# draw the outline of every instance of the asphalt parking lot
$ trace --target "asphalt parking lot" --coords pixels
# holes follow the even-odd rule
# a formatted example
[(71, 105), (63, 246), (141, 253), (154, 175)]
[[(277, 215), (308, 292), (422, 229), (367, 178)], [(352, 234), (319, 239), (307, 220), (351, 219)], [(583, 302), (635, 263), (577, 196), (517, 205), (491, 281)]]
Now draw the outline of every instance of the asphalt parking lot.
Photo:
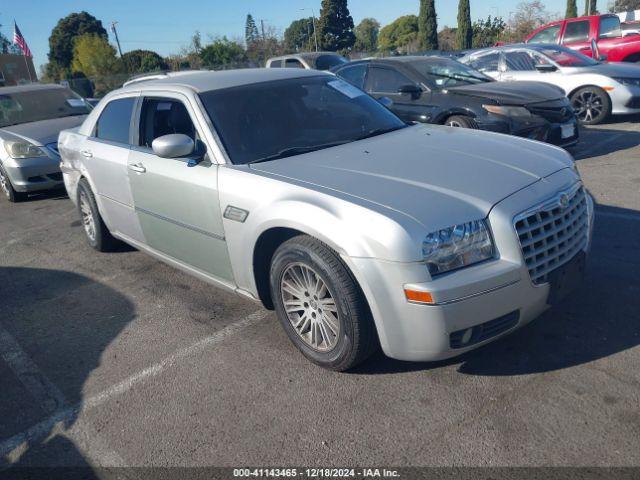
[(209, 286), (130, 248), (106, 255), (92, 251), (85, 242), (76, 211), (67, 197), (55, 194), (36, 196), (21, 204), (0, 203), (0, 465), (181, 466), (452, 466), (640, 466), (640, 177), (640, 117), (588, 129), (574, 153), (586, 184), (598, 203), (593, 253), (587, 283), (565, 303), (515, 334), (456, 360), (433, 364), (410, 364), (391, 360), (379, 355), (357, 370), (348, 374), (329, 373), (306, 362), (290, 343), (273, 314), (252, 303)]

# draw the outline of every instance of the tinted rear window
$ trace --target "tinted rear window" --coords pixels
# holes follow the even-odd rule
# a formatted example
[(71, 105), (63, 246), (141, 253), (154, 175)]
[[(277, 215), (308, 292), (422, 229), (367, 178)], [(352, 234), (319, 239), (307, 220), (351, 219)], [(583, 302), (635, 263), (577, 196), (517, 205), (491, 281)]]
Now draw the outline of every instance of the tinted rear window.
[(95, 137), (109, 141), (127, 144), (129, 143), (129, 137), (131, 117), (135, 101), (135, 98), (126, 98), (110, 101), (101, 114), (96, 126)]
[(334, 67), (348, 62), (347, 58), (337, 55), (321, 55), (316, 59), (315, 64), (315, 68), (318, 70), (329, 70)]

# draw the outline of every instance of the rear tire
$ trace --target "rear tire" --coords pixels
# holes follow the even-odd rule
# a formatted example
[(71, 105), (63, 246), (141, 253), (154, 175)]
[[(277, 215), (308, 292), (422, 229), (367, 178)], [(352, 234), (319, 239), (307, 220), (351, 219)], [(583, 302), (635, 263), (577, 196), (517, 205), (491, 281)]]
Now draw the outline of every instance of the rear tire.
[(307, 359), (324, 368), (335, 371), (346, 371), (367, 360), (378, 347), (378, 342), (374, 323), (366, 301), (355, 279), (336, 253), (320, 241), (305, 235), (300, 235), (285, 242), (276, 250), (271, 264), (270, 277), (271, 294), (279, 320), (290, 339)]
[(570, 100), (577, 117), (581, 124), (586, 125), (596, 125), (602, 123), (610, 116), (612, 109), (612, 104), (609, 96), (606, 91), (598, 87), (585, 87), (578, 90), (571, 95)]
[(5, 170), (0, 165), (0, 189), (9, 202), (15, 203), (23, 201), (27, 199), (28, 194), (24, 192), (19, 192), (15, 190)]
[(113, 251), (117, 246), (119, 242), (112, 236), (104, 222), (99, 212), (95, 198), (90, 186), (86, 179), (82, 178), (78, 184), (78, 208), (80, 215), (80, 219), (88, 242), (96, 251), (105, 252)]
[(455, 115), (450, 117), (445, 121), (445, 125), (448, 126), (458, 128), (479, 129), (478, 125), (474, 119), (470, 117), (461, 115)]

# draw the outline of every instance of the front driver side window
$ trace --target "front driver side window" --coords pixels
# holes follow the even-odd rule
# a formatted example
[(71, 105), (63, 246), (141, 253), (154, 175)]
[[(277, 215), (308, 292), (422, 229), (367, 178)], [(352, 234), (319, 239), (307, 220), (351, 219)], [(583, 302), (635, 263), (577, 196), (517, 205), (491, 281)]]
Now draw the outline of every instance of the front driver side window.
[(388, 68), (370, 67), (367, 82), (367, 91), (374, 93), (397, 94), (400, 88), (407, 85), (411, 85), (416, 84), (404, 75), (394, 70)]
[(196, 130), (189, 114), (183, 103), (174, 99), (150, 98), (146, 98), (143, 103), (140, 122), (139, 145), (144, 147), (151, 148), (153, 140), (159, 137), (170, 134), (184, 134), (196, 141)]

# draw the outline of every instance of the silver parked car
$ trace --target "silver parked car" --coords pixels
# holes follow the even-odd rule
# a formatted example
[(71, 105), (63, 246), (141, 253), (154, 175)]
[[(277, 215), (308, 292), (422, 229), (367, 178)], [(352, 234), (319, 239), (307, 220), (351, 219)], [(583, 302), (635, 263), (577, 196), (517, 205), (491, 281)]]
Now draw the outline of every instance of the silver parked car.
[(60, 131), (78, 126), (82, 123), (90, 108), (80, 97), (65, 87), (54, 85), (31, 84), (22, 86), (0, 88), (0, 187), (7, 198), (13, 202), (24, 199), (31, 192), (63, 187), (62, 175), (59, 167), (60, 159), (57, 148), (57, 140)]
[(599, 124), (606, 120), (610, 114), (617, 115), (636, 114), (640, 113), (640, 65), (629, 63), (606, 63), (595, 60), (566, 47), (546, 44), (524, 44), (484, 49), (472, 52), (459, 60), (500, 81), (540, 81), (561, 87), (570, 99), (577, 116), (582, 123), (589, 125)]
[(332, 75), (308, 70), (263, 69), (198, 73), (139, 81), (107, 95), (78, 131), (62, 132), (59, 140), (65, 184), (71, 199), (77, 203), (89, 243), (98, 250), (108, 250), (116, 238), (202, 279), (274, 308), (288, 336), (307, 358), (327, 368), (343, 371), (365, 360), (379, 344), (389, 357), (414, 361), (437, 360), (455, 356), (485, 344), (532, 321), (576, 286), (584, 269), (593, 223), (593, 202), (583, 186), (571, 156), (561, 148), (493, 133), (428, 125), (407, 125), (367, 94)]

